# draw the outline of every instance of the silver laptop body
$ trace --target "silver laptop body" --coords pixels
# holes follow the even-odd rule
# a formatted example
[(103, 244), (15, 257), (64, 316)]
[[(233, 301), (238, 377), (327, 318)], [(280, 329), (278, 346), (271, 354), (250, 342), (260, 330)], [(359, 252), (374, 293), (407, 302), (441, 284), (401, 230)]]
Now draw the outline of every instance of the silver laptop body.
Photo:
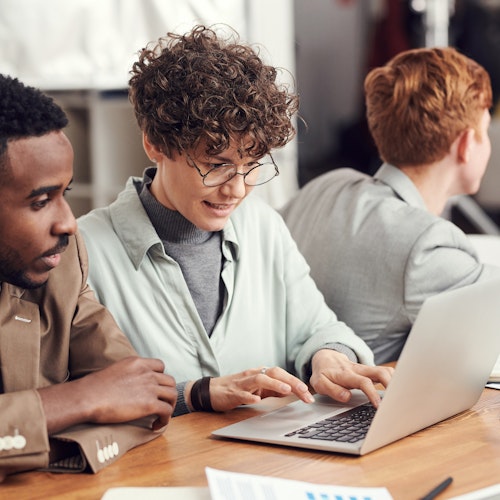
[(360, 391), (354, 390), (349, 405), (338, 403), (325, 396), (315, 396), (315, 403), (309, 404), (298, 401), (271, 412), (256, 416), (214, 431), (214, 436), (328, 451), (362, 455), (386, 445), (468, 409), (477, 402), (500, 351), (500, 280), (492, 280), (441, 293), (426, 300), (421, 309), (410, 333), (398, 362), (392, 379), (364, 439), (354, 443), (350, 443), (285, 436), (298, 428), (342, 412), (367, 402), (367, 398)]

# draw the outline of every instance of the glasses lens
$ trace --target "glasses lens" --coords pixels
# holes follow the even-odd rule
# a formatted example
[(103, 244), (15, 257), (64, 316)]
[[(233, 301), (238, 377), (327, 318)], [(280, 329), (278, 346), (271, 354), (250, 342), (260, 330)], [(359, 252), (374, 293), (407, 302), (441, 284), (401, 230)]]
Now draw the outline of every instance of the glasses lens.
[(204, 178), (204, 184), (208, 187), (214, 187), (222, 184), (228, 181), (233, 178), (237, 171), (236, 167), (232, 165), (228, 165), (226, 166), (222, 166), (215, 168), (208, 172)]
[(250, 171), (245, 177), (245, 181), (247, 185), (254, 186), (260, 185), (270, 181), (272, 179), (278, 174), (277, 170), (274, 164), (269, 162), (261, 164)]
[(274, 163), (270, 162), (265, 162), (251, 169), (245, 174), (238, 172), (238, 167), (234, 165), (228, 165), (217, 167), (211, 170), (204, 176), (203, 181), (204, 185), (208, 187), (215, 187), (221, 185), (230, 180), (237, 174), (244, 175), (244, 180), (247, 185), (251, 186), (255, 186), (263, 184), (269, 181), (279, 174)]

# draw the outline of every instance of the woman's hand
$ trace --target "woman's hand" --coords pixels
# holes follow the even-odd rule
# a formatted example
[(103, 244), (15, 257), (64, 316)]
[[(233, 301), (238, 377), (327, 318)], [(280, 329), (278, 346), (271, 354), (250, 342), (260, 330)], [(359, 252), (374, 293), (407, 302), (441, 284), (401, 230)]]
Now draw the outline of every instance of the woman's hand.
[[(258, 368), (246, 370), (236, 374), (212, 378), (210, 382), (210, 394), (211, 404), (214, 411), (226, 411), (241, 405), (254, 404), (267, 397), (282, 397), (293, 393), (302, 400), (311, 403), (314, 399), (305, 383), (282, 368), (274, 367), (272, 368)], [(190, 401), (190, 391), (193, 384), (189, 384), (186, 388), (188, 395), (188, 401)]]
[(394, 369), (390, 367), (364, 365), (350, 361), (346, 355), (330, 349), (321, 349), (314, 354), (311, 364), (312, 372), (310, 383), (317, 393), (327, 395), (338, 401), (346, 403), (351, 399), (350, 389), (359, 389), (364, 392), (372, 404), (377, 408), (380, 402), (380, 396), (374, 385), (374, 382), (386, 387), (391, 379)]

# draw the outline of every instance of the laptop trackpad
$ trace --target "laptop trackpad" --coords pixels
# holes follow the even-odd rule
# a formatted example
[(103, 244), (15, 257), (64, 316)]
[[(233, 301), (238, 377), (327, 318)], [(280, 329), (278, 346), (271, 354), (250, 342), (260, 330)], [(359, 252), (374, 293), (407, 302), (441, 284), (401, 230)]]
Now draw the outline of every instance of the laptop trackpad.
[(274, 420), (278, 420), (281, 428), (286, 421), (286, 425), (302, 425), (306, 422), (316, 419), (320, 419), (328, 415), (347, 410), (353, 407), (366, 403), (368, 399), (360, 390), (353, 390), (351, 399), (348, 404), (338, 402), (327, 396), (320, 395), (316, 395), (314, 403), (308, 404), (301, 401), (297, 401), (258, 417), (260, 419), (265, 419), (269, 425)]

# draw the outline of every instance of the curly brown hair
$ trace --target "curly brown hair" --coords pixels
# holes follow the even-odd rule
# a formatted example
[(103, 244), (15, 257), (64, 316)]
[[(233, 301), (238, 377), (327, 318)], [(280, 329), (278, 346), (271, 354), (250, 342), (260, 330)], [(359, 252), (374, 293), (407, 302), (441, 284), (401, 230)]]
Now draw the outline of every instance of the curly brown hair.
[(275, 148), (284, 146), (295, 136), (295, 129), (291, 119), (298, 108), (298, 97), (289, 92), (287, 85), (276, 83), (277, 68), (265, 65), (255, 50), (249, 46), (241, 44), (236, 33), (224, 39), (217, 35), (214, 29), (198, 25), (189, 33), (182, 35), (170, 33), (140, 51), (138, 61), (134, 63), (131, 72), (129, 94), (139, 126), (150, 142), (169, 158), (175, 153), (193, 150), (202, 142), (208, 155), (217, 155), (227, 149), (232, 141), (240, 141), (241, 152), (253, 158), (260, 158)]
[(489, 75), (482, 66), (450, 47), (413, 49), (400, 53), (382, 67), (373, 69), (365, 79), (365, 88), (368, 124), (382, 160), (397, 166), (406, 166), (428, 164), (442, 159), (448, 152), (455, 139), (466, 129), (472, 128), (480, 138), (480, 121), (485, 109), (492, 106), (492, 91)]

